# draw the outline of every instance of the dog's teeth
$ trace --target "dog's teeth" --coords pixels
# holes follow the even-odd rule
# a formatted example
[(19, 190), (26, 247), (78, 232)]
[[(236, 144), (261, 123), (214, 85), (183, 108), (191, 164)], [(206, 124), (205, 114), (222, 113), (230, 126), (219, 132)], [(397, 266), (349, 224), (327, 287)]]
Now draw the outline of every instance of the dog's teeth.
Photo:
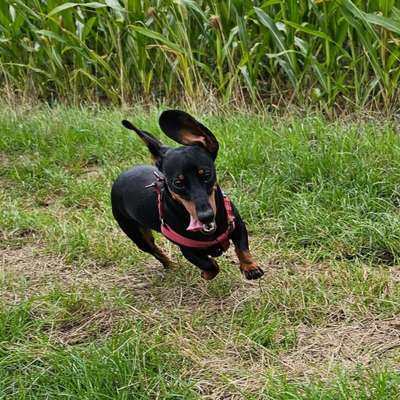
[(215, 224), (213, 221), (212, 223), (206, 224), (203, 226), (203, 230), (206, 232), (210, 232), (214, 230), (215, 228)]

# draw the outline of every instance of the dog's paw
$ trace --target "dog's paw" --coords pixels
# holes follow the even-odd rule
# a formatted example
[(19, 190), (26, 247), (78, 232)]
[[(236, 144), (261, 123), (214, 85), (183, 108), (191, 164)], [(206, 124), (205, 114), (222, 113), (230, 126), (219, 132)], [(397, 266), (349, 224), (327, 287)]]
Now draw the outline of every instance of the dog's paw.
[(243, 271), (244, 274), (247, 280), (253, 280), (261, 278), (264, 274), (263, 270), (261, 268), (257, 267), (256, 267), (253, 269)]
[(219, 269), (215, 269), (217, 270), (206, 271), (202, 271), (201, 274), (202, 278), (206, 280), (210, 280), (214, 279), (219, 272)]

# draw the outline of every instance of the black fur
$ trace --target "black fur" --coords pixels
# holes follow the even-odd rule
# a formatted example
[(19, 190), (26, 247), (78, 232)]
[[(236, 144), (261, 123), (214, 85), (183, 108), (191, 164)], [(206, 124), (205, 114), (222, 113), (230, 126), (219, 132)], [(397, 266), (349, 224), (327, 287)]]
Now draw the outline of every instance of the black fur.
[[(218, 187), (215, 193), (216, 199), (216, 216), (209, 202), (209, 197), (216, 186), (217, 178), (214, 162), (218, 152), (218, 143), (214, 135), (205, 127), (189, 115), (181, 111), (169, 110), (160, 115), (160, 125), (166, 134), (180, 143), (187, 143), (184, 147), (171, 148), (164, 145), (152, 135), (135, 127), (128, 121), (122, 122), (125, 127), (136, 132), (147, 146), (155, 161), (156, 166), (146, 165), (138, 166), (120, 175), (113, 185), (111, 195), (113, 215), (124, 232), (140, 249), (153, 255), (162, 262), (165, 267), (169, 267), (167, 258), (154, 243), (150, 231), (154, 230), (160, 232), (161, 228), (159, 212), (157, 206), (157, 195), (155, 189), (148, 186), (156, 180), (154, 172), (164, 177), (166, 184), (162, 193), (162, 200), (165, 222), (174, 230), (182, 235), (194, 240), (213, 240), (227, 229), (227, 218), (221, 191)], [(203, 249), (196, 249), (180, 246), (183, 255), (189, 261), (211, 275), (210, 280), (218, 271), (218, 266), (212, 258), (221, 255), (223, 251), (219, 246)], [(190, 220), (190, 215), (184, 206), (175, 199), (176, 195), (194, 204), (199, 222), (206, 224), (214, 220), (217, 228), (213, 234), (205, 236), (203, 232), (190, 232), (185, 230)], [(237, 250), (248, 252), (248, 241), (246, 227), (234, 206), (235, 229), (231, 234), (231, 238)], [(245, 273), (247, 279), (257, 279), (263, 275), (262, 270), (257, 267)], [(199, 170), (204, 171), (200, 176)]]

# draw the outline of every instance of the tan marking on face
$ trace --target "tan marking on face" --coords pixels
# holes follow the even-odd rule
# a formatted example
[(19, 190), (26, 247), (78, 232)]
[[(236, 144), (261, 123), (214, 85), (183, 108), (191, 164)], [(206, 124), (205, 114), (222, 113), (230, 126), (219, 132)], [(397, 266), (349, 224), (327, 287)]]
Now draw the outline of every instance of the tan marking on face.
[(204, 175), (205, 172), (204, 169), (199, 169), (198, 172), (199, 175)]
[(209, 203), (214, 213), (214, 216), (216, 216), (217, 209), (216, 208), (216, 198), (215, 194), (216, 190), (216, 186), (214, 186), (212, 192), (209, 197), (208, 200)]
[(256, 263), (252, 257), (249, 251), (245, 251), (241, 250), (236, 247), (235, 251), (238, 257), (240, 264), (240, 269), (242, 272), (254, 270), (258, 268)]
[(177, 178), (180, 180), (184, 180), (184, 175), (180, 174), (180, 176), (179, 174)]
[(171, 192), (172, 196), (173, 199), (181, 203), (189, 214), (191, 215), (193, 219), (197, 220), (197, 213), (195, 205), (192, 201), (189, 201), (184, 199), (180, 196), (177, 194), (173, 192)]
[[(198, 220), (198, 218), (196, 208), (194, 202), (186, 200), (177, 194), (171, 191), (172, 197), (175, 200), (181, 203), (189, 214), (191, 215), (193, 219)], [(215, 185), (208, 199), (209, 204), (211, 207), (214, 213), (215, 216), (216, 214), (216, 200), (215, 195), (216, 187)]]

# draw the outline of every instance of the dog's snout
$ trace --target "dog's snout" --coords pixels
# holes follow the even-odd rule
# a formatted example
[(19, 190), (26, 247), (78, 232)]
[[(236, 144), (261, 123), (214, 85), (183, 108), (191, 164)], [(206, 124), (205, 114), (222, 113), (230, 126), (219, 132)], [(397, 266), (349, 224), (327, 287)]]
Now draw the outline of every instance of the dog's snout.
[(211, 208), (209, 209), (198, 212), (198, 218), (201, 223), (206, 224), (210, 223), (214, 221), (214, 213), (212, 209)]

